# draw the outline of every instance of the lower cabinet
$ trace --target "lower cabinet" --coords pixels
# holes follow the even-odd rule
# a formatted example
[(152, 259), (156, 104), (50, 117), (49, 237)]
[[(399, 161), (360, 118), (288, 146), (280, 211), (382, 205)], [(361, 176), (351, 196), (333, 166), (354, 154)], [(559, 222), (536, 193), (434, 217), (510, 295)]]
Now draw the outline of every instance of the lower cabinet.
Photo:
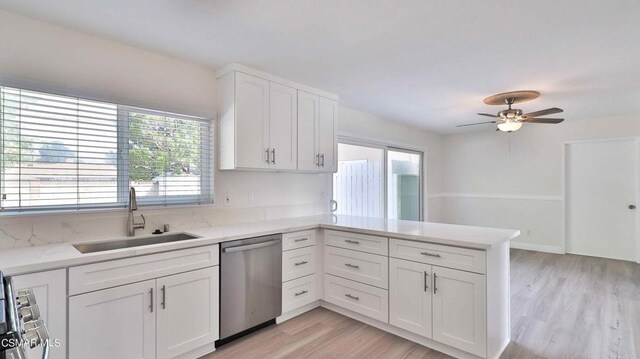
[(203, 269), (74, 296), (69, 298), (69, 358), (74, 359), (124, 358), (136, 359), (174, 358), (208, 344), (213, 348), (213, 342), (218, 339), (219, 275), (218, 266)]
[[(66, 338), (67, 326), (66, 295), (67, 290), (66, 283), (66, 269), (59, 269), (50, 271), (14, 276), (12, 278), (16, 291), (28, 289), (32, 289), (35, 295), (38, 307), (40, 308), (41, 317), (47, 325), (50, 337), (49, 348), (49, 359), (62, 359), (66, 358), (66, 354), (67, 342)], [(42, 347), (39, 346), (35, 348), (26, 350), (26, 359), (38, 359), (42, 358)]]
[(446, 268), (433, 266), (433, 339), (465, 351), (484, 357), (486, 356), (486, 344), (487, 340), (486, 329), (486, 283), (484, 275)]
[(156, 279), (156, 286), (159, 294), (156, 298), (157, 317), (157, 359), (164, 359), (174, 358), (180, 355), (214, 342), (219, 336), (218, 318), (219, 314), (219, 279), (219, 266)]
[(484, 275), (426, 264), (392, 258), (389, 263), (390, 281), (389, 299), (390, 303), (389, 316), (389, 324), (482, 357), (486, 357), (486, 284)]
[(155, 359), (156, 355), (155, 335), (156, 331), (156, 317), (154, 299), (156, 284), (155, 279), (75, 296), (69, 298), (69, 358), (74, 359), (92, 358), (96, 359), (105, 358)]
[(432, 338), (432, 301), (431, 278), (431, 265), (402, 260), (391, 258), (389, 262), (389, 271), (390, 275), (389, 290), (389, 323), (395, 326), (422, 336), (428, 338)]

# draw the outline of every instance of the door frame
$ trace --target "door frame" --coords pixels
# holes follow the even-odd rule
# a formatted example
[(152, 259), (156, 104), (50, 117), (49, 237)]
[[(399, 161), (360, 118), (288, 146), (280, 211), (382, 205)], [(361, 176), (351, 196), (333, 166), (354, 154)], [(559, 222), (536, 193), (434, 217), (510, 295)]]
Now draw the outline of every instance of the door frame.
[[(561, 149), (562, 155), (562, 253), (567, 254), (567, 242), (569, 235), (568, 217), (567, 214), (568, 210), (567, 191), (569, 184), (567, 183), (568, 159), (568, 149), (570, 145), (585, 143), (628, 141), (634, 141), (635, 145), (636, 165), (635, 176), (636, 190), (635, 199), (636, 205), (640, 204), (640, 136), (629, 136), (625, 137), (589, 139), (585, 140), (563, 141)], [(636, 246), (635, 261), (640, 264), (640, 210), (636, 210), (636, 221), (635, 232)]]
[[(420, 188), (420, 202), (419, 215), (420, 221), (428, 221), (428, 197), (426, 193), (427, 183), (428, 179), (427, 174), (427, 155), (428, 151), (426, 147), (418, 146), (394, 141), (386, 140), (369, 136), (340, 131), (337, 137), (337, 145), (341, 143), (382, 149), (383, 153), (384, 169), (383, 173), (384, 201), (384, 218), (388, 218), (388, 209), (387, 198), (388, 194), (387, 179), (388, 170), (387, 166), (388, 158), (388, 150), (403, 152), (415, 152), (421, 154)], [(331, 176), (331, 193), (333, 193), (333, 176)], [(336, 147), (336, 167), (338, 160), (338, 152)]]

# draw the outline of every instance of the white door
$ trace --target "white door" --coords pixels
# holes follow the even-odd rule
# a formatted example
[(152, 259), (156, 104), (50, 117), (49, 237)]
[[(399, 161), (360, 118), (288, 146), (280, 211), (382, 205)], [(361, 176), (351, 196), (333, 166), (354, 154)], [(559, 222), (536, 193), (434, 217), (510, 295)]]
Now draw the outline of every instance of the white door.
[(178, 274), (157, 279), (158, 294), (156, 298), (157, 318), (157, 359), (163, 359), (173, 358), (206, 345), (210, 345), (213, 351), (214, 341), (218, 339), (219, 297), (219, 267), (211, 267), (200, 270)]
[(318, 146), (318, 136), (319, 96), (302, 91), (298, 91), (298, 170), (305, 171), (318, 171), (319, 159), (319, 154), (317, 150)]
[(432, 305), (431, 276), (431, 266), (425, 264), (391, 258), (389, 259), (389, 296), (390, 306), (389, 323), (395, 326), (428, 338), (432, 338)]
[(153, 296), (157, 294), (155, 290), (155, 279), (75, 296), (69, 298), (69, 359), (102, 359), (124, 358), (131, 359), (156, 359), (156, 347), (155, 342), (156, 332), (155, 313), (157, 309), (154, 305)]
[(336, 157), (337, 153), (337, 103), (336, 101), (320, 97), (319, 102), (319, 124), (318, 126), (319, 130), (318, 134), (319, 152), (321, 157), (320, 162), (320, 169), (324, 172), (337, 172), (337, 162)]
[(577, 254), (628, 260), (636, 260), (636, 210), (629, 207), (636, 205), (637, 157), (636, 141), (631, 139), (577, 143), (567, 145), (566, 162), (566, 196), (567, 252)]
[(238, 72), (236, 73), (235, 122), (235, 135), (236, 167), (245, 168), (268, 168), (266, 152), (269, 146), (269, 81)]
[(486, 355), (486, 289), (485, 276), (468, 272), (433, 266), (432, 270), (433, 308), (433, 339), (440, 342), (483, 357)]
[(271, 155), (270, 160), (270, 168), (288, 170), (296, 170), (297, 164), (297, 89), (274, 83), (269, 83), (269, 139)]
[[(50, 359), (62, 359), (66, 358), (66, 348), (67, 344), (66, 337), (67, 306), (66, 301), (67, 296), (66, 289), (66, 271), (62, 269), (50, 271), (16, 276), (12, 277), (16, 292), (17, 290), (32, 289), (35, 295), (38, 306), (40, 310), (41, 316), (47, 327), (50, 335), (49, 356)], [(26, 355), (27, 359), (42, 358), (42, 347), (38, 347), (26, 350)]]

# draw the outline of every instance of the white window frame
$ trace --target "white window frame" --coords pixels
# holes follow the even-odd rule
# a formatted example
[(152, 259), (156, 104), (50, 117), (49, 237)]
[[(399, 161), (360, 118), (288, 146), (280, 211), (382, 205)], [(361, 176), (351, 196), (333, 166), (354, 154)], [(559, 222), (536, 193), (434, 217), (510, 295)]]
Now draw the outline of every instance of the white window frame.
[[(196, 196), (178, 196), (172, 197), (180, 199), (167, 201), (166, 195), (163, 202), (138, 200), (138, 205), (150, 208), (161, 208), (169, 206), (210, 206), (214, 204), (214, 178), (215, 169), (213, 163), (213, 156), (215, 124), (212, 120), (202, 117), (185, 115), (164, 111), (119, 104), (112, 101), (88, 98), (60, 92), (36, 90), (19, 86), (0, 85), (0, 87), (5, 87), (41, 93), (54, 96), (68, 97), (83, 100), (99, 102), (117, 106), (117, 198), (115, 203), (100, 203), (77, 205), (61, 205), (0, 208), (0, 216), (24, 215), (30, 213), (52, 213), (75, 212), (85, 212), (111, 210), (120, 210), (127, 207), (130, 184), (128, 169), (128, 144), (129, 125), (127, 117), (127, 112), (136, 112), (148, 114), (195, 121), (199, 121), (204, 132), (203, 136), (208, 140), (200, 142), (202, 170), (206, 175), (200, 175), (200, 184), (201, 194)], [(0, 142), (2, 139), (2, 121), (0, 121)], [(0, 182), (0, 194), (2, 193), (1, 180)], [(0, 162), (2, 159), (2, 153), (0, 153)]]
[[(425, 163), (426, 153), (426, 149), (413, 146), (408, 146), (396, 143), (391, 143), (374, 139), (344, 134), (338, 134), (338, 144), (343, 144), (361, 146), (383, 150), (383, 188), (382, 199), (384, 204), (383, 214), (384, 212), (384, 218), (388, 218), (388, 151), (402, 152), (420, 155), (420, 161), (419, 180), (420, 186), (419, 190), (420, 194), (419, 203), (419, 221), (425, 221), (425, 175), (426, 167)], [(336, 156), (339, 160), (339, 152)], [(333, 177), (331, 182), (333, 188)]]

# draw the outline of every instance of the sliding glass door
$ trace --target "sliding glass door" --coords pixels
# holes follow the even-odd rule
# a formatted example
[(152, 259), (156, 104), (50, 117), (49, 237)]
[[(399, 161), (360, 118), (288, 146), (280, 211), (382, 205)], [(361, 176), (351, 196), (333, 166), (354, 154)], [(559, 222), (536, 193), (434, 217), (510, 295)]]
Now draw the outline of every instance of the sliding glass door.
[(387, 217), (394, 219), (412, 220), (417, 221), (421, 220), (421, 198), (422, 178), (421, 174), (422, 162), (422, 153), (407, 150), (397, 149), (388, 149), (387, 154)]
[(338, 203), (336, 214), (411, 220), (422, 220), (422, 182), (423, 154), (420, 152), (377, 144), (357, 142), (348, 142), (342, 141), (338, 146), (338, 172), (334, 174), (333, 183), (333, 199)]

